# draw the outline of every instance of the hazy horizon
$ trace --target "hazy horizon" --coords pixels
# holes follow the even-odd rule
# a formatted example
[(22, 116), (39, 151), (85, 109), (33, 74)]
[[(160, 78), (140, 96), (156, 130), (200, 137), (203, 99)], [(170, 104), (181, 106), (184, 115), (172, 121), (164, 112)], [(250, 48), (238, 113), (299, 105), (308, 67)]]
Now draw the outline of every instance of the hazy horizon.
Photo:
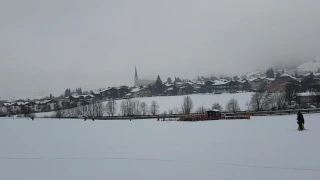
[(192, 79), (198, 76), (206, 76), (217, 74), (235, 75), (242, 72), (247, 72), (268, 67), (279, 64), (286, 64), (319, 59), (320, 35), (320, 13), (318, 9), (320, 1), (312, 0), (301, 1), (295, 0), (246, 0), (242, 1), (206, 0), (193, 1), (183, 0), (146, 1), (142, 0), (131, 1), (127, 0), (88, 1), (62, 0), (53, 1), (33, 0), (26, 1), (9, 0), (0, 0), (0, 21), (1, 25), (0, 34), (1, 63), (0, 70), (1, 80), (0, 99), (23, 98), (31, 98), (41, 94), (49, 95), (51, 93), (56, 96), (64, 92), (66, 88), (74, 89), (79, 86), (84, 90), (92, 90), (111, 86), (128, 85), (133, 85), (134, 67), (137, 66), (139, 78), (155, 79), (159, 74), (163, 80), (174, 76)]

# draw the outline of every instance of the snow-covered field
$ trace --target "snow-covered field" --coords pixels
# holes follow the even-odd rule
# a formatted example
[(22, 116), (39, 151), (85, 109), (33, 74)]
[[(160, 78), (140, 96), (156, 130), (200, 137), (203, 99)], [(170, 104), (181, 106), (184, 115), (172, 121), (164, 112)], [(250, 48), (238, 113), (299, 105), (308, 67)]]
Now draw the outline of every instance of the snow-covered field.
[[(224, 109), (230, 99), (234, 98), (238, 101), (239, 105), (242, 110), (246, 110), (247, 108), (246, 103), (249, 102), (253, 93), (251, 92), (244, 92), (246, 93), (224, 94), (197, 94), (189, 95), (193, 101), (194, 105), (194, 110), (195, 110), (202, 105), (207, 108), (211, 108), (214, 103), (220, 103)], [(141, 102), (145, 102), (150, 106), (152, 101), (155, 100), (159, 105), (159, 112), (162, 113), (167, 110), (167, 113), (169, 109), (180, 108), (181, 105), (183, 101), (184, 96), (160, 96), (156, 97), (152, 97), (138, 98)], [(117, 100), (117, 104), (120, 105), (121, 101), (122, 100)]]
[[(241, 109), (242, 110), (246, 110), (247, 108), (246, 103), (249, 102), (253, 93), (251, 92), (244, 92), (246, 93), (224, 94), (196, 94), (190, 95), (191, 99), (193, 100), (194, 106), (194, 110), (203, 105), (203, 106), (207, 108), (211, 108), (214, 103), (220, 103), (224, 109), (229, 100), (233, 98), (234, 98), (239, 101), (238, 102)], [(165, 110), (168, 114), (169, 109), (179, 108), (180, 109), (184, 96), (161, 96), (157, 97), (153, 97), (135, 98), (137, 99), (141, 102), (146, 102), (149, 107), (154, 99), (158, 104), (159, 106), (159, 113), (163, 113)], [(46, 112), (42, 113), (36, 113), (36, 117), (51, 117), (53, 114), (53, 112)], [(122, 100), (116, 100), (118, 106), (116, 115), (117, 115), (121, 112), (119, 107), (121, 103)], [(108, 104), (104, 101), (104, 105)]]
[(279, 179), (283, 180), (320, 179), (320, 145), (317, 139), (320, 135), (320, 127), (319, 114), (305, 115), (307, 131), (301, 132), (297, 131), (296, 116), (254, 117), (250, 120), (229, 120), (198, 122), (158, 122), (154, 120), (119, 121), (84, 121), (77, 119), (70, 120), (44, 119), (37, 118), (33, 121), (22, 119), (0, 119), (0, 179), (13, 180), (29, 179), (36, 180), (86, 180), (90, 179), (135, 180), (147, 179), (152, 180), (194, 180), (231, 179), (260, 180)]

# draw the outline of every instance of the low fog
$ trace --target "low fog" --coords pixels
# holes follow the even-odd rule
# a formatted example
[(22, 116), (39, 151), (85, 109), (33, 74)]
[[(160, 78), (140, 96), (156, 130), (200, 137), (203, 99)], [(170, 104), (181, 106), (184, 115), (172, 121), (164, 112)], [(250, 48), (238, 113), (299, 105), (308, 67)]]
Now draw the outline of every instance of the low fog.
[(216, 74), (235, 75), (239, 73), (302, 62), (319, 59), (320, 35), (320, 1), (314, 0), (198, 0), (165, 0), (161, 1), (145, 0), (108, 0), (104, 1), (90, 0), (49, 1), (43, 0), (30, 0), (26, 1), (10, 0), (0, 0), (0, 57), (1, 61), (0, 70), (0, 99), (17, 98), (31, 98), (40, 94), (47, 94), (59, 95), (67, 88), (75, 89), (77, 87), (87, 90), (111, 86), (126, 85), (133, 85), (134, 71), (136, 65), (139, 77), (153, 79), (158, 75), (163, 79), (176, 76), (187, 78)]

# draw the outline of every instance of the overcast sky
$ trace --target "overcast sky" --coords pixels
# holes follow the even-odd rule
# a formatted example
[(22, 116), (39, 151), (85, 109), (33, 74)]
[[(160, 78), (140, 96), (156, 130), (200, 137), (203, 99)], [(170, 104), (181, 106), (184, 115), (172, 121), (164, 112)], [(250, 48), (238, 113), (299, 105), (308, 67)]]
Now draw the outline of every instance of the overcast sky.
[(150, 78), (155, 79), (158, 74), (164, 79), (176, 76), (191, 78), (201, 75), (210, 75), (214, 73), (234, 74), (249, 71), (283, 61), (312, 60), (319, 57), (320, 39), (320, 0), (314, 0), (137, 0), (0, 0), (0, 98), (4, 99), (13, 98), (30, 98), (41, 93), (59, 95), (67, 88), (81, 87), (86, 90), (123, 84), (132, 85), (135, 65), (141, 78)]

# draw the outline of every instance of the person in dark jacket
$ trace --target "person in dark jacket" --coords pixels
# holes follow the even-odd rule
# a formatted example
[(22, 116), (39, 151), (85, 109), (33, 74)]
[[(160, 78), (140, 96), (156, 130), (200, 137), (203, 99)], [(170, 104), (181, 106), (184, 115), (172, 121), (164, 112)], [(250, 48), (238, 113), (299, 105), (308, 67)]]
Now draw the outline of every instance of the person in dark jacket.
[(299, 125), (298, 130), (300, 131), (304, 130), (304, 118), (302, 113), (300, 112), (302, 111), (298, 111), (297, 118), (297, 124)]

